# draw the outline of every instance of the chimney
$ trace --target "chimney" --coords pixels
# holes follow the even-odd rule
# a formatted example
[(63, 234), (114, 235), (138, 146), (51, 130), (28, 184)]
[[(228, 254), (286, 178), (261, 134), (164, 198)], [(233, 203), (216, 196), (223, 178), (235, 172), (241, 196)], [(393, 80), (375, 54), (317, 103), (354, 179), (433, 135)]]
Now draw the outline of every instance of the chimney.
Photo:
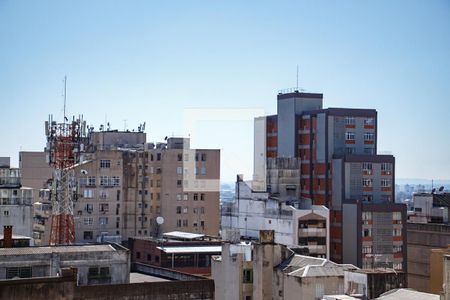
[(12, 248), (13, 244), (12, 235), (12, 227), (14, 227), (10, 225), (6, 225), (4, 226), (3, 239), (3, 247), (6, 248)]

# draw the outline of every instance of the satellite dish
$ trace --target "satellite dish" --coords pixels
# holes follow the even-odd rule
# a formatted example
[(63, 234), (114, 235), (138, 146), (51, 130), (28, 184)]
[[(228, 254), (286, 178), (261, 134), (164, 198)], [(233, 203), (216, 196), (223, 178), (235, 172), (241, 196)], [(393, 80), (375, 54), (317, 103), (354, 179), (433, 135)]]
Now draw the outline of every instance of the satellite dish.
[(442, 192), (444, 190), (444, 186), (442, 186), (439, 188), (439, 192)]
[(156, 221), (158, 225), (162, 225), (164, 222), (164, 218), (160, 216), (156, 218)]

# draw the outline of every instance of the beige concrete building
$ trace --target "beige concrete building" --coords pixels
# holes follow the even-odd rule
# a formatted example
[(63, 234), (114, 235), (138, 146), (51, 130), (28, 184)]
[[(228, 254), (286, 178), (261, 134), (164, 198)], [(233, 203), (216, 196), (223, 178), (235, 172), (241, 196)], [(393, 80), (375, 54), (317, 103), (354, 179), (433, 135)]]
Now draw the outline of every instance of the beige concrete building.
[[(450, 226), (446, 224), (436, 224), (430, 223), (426, 224), (414, 223), (407, 223), (407, 234), (408, 266), (408, 287), (412, 288), (418, 291), (432, 293), (440, 293), (442, 282), (442, 276), (438, 283), (430, 281), (431, 273), (431, 269), (430, 261), (432, 258), (432, 251), (445, 251), (450, 243)], [(442, 264), (442, 260), (439, 259), (435, 268)]]
[(20, 151), (19, 154), (19, 167), (21, 171), (22, 180), (22, 184), (33, 189), (34, 200), (33, 203), (39, 201), (39, 190), (46, 187), (47, 179), (52, 178), (53, 170), (46, 161), (45, 152), (33, 151)]
[(354, 266), (337, 264), (326, 259), (296, 254), (286, 246), (274, 243), (274, 230), (261, 230), (260, 243), (248, 243), (244, 242), (234, 243), (224, 242), (221, 256), (213, 257), (212, 264), (212, 276), (215, 281), (215, 299), (259, 299), (263, 300), (282, 299), (322, 299), (323, 294), (342, 294), (344, 290), (344, 271), (358, 269)]
[[(165, 143), (146, 143), (145, 132), (128, 132), (107, 131), (103, 132), (91, 132), (89, 138), (84, 147), (86, 151), (81, 156), (81, 162), (72, 167), (78, 182), (77, 199), (74, 204), (75, 242), (86, 243), (108, 241), (120, 242), (136, 236), (159, 236), (162, 232), (177, 231), (185, 231), (210, 235), (219, 235), (219, 225), (220, 150), (204, 149), (190, 149), (189, 139), (181, 138), (168, 138)], [(25, 159), (22, 164), (23, 168), (31, 168)], [(49, 239), (41, 236), (40, 241)]]

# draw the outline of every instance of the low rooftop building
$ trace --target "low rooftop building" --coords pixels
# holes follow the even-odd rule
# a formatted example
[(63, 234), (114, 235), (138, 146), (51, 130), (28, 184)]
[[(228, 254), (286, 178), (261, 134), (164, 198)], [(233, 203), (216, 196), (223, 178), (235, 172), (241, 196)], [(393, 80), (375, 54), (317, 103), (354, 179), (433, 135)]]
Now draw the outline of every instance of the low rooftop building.
[(106, 284), (110, 284), (129, 283), (129, 277), (130, 264), (129, 255), (129, 250), (117, 244), (104, 244), (100, 245), (84, 245), (41, 247), (0, 248), (0, 280), (19, 278), (48, 277), (55, 276), (60, 276), (62, 268), (73, 268), (77, 270), (79, 285)]
[(176, 231), (164, 233), (162, 239), (158, 239), (149, 237), (138, 237), (130, 238), (128, 242), (131, 252), (131, 258), (132, 262), (143, 263), (151, 265), (180, 271), (192, 274), (198, 274), (207, 275), (211, 274), (211, 257), (215, 255), (220, 255), (222, 250), (221, 241), (216, 238), (200, 234)]

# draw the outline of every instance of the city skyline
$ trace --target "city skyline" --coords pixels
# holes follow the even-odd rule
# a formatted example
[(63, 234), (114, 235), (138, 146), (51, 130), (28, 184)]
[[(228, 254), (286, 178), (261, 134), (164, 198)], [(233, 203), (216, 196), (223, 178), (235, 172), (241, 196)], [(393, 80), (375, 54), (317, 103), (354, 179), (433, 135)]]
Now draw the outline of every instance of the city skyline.
[[(17, 167), (18, 151), (42, 151), (45, 145), (44, 122), (50, 113), (62, 121), (62, 77), (68, 75), (67, 106), (68, 115), (81, 114), (97, 128), (108, 121), (116, 129), (136, 129), (140, 123), (146, 122), (148, 141), (162, 141), (165, 136), (185, 136), (184, 119), (186, 111), (193, 108), (224, 110), (250, 109), (268, 114), (276, 114), (276, 95), (278, 90), (296, 86), (296, 69), (299, 64), (299, 86), (309, 92), (323, 93), (326, 107), (351, 107), (376, 109), (378, 113), (379, 133), (379, 152), (390, 151), (396, 158), (396, 173), (399, 178), (449, 179), (450, 156), (446, 153), (450, 143), (444, 130), (450, 126), (447, 114), (450, 104), (446, 99), (450, 89), (447, 83), (450, 73), (450, 7), (448, 2), (440, 1), (425, 4), (418, 1), (364, 3), (289, 2), (284, 6), (273, 4), (261, 6), (250, 3), (196, 5), (180, 2), (168, 4), (149, 4), (145, 2), (107, 6), (105, 2), (73, 4), (53, 3), (47, 6), (35, 3), (0, 2), (0, 41), (4, 46), (0, 48), (0, 102), (7, 112), (3, 119), (6, 127), (0, 135), (3, 145), (0, 156), (10, 156)], [(222, 177), (224, 181), (233, 180), (236, 173), (244, 173), (246, 179), (251, 179), (253, 155), (253, 120), (247, 115), (247, 119), (235, 120), (199, 121), (196, 126), (193, 148), (222, 148)]]

